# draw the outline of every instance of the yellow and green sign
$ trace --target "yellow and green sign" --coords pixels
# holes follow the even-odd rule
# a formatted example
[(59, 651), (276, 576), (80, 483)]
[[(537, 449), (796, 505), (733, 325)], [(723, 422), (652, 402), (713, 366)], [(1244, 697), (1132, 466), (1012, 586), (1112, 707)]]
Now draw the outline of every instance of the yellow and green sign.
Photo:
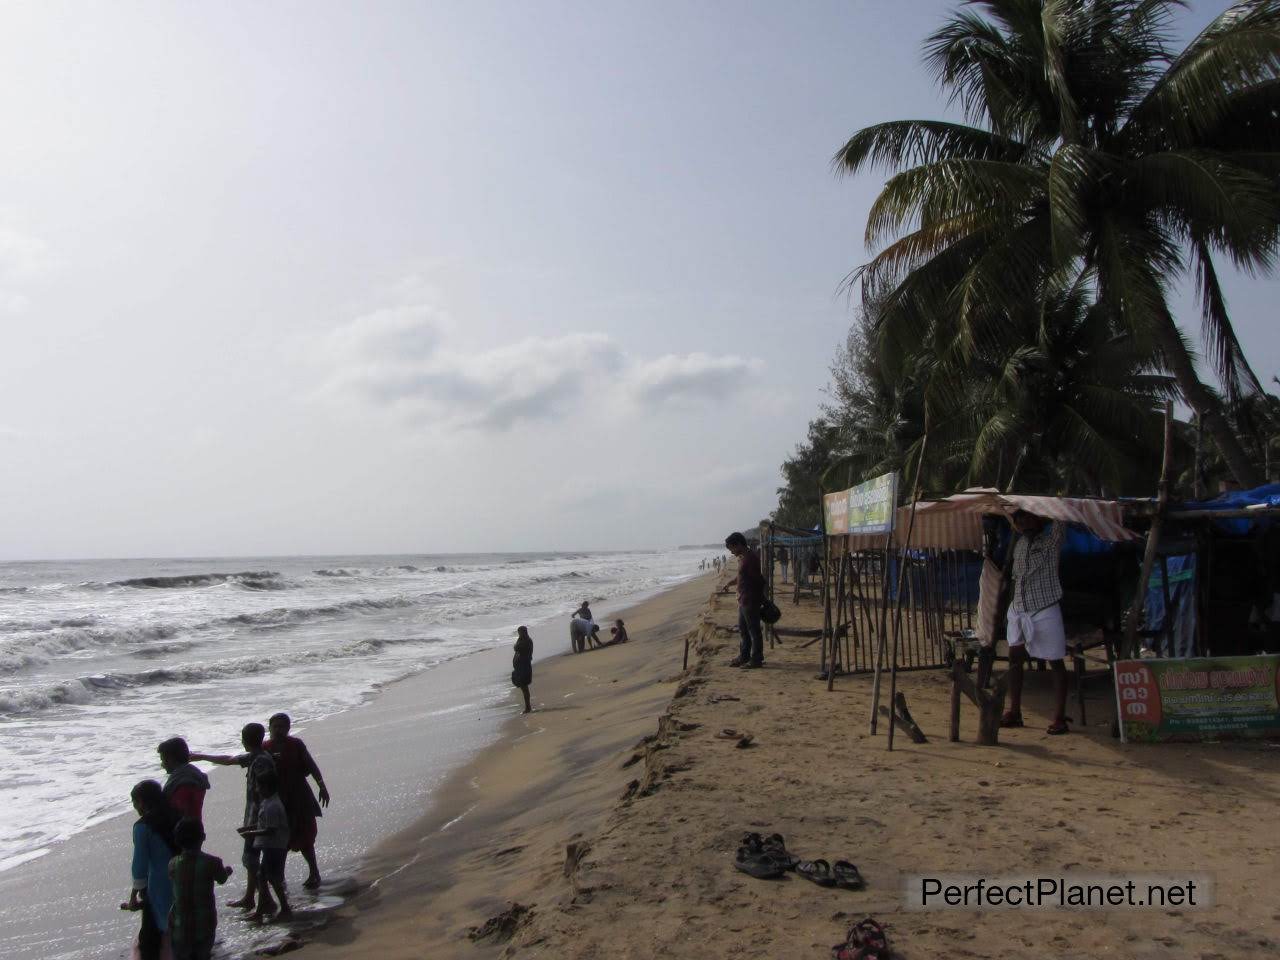
[(870, 480), (844, 491), (825, 495), (823, 501), (827, 535), (853, 534), (858, 535), (888, 533), (893, 527), (896, 511), (897, 473), (891, 473)]
[(1280, 655), (1242, 657), (1128, 660), (1115, 663), (1117, 707), (1124, 742), (1167, 742), (1254, 738), (1280, 739)]

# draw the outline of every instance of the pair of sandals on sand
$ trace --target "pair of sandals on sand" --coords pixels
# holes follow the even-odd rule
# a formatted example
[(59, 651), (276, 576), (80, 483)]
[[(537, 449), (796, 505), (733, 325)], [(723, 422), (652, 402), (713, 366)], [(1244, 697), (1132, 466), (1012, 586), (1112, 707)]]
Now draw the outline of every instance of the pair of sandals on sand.
[(836, 886), (852, 890), (863, 889), (865, 883), (857, 867), (849, 861), (839, 859), (832, 864), (823, 859), (808, 861), (796, 857), (786, 849), (783, 837), (775, 833), (764, 839), (759, 833), (748, 833), (743, 836), (735, 858), (735, 868), (757, 879), (776, 879), (788, 871), (792, 871), (818, 885), (828, 887)]
[[(1000, 718), (1000, 728), (1021, 728), (1025, 726), (1021, 712), (1009, 710)], [(1063, 735), (1070, 732), (1068, 725), (1071, 721), (1071, 717), (1065, 717), (1051, 723), (1045, 732), (1050, 735)]]
[(889, 960), (890, 952), (886, 935), (882, 926), (874, 919), (866, 918), (850, 926), (844, 943), (836, 944), (831, 948), (833, 960)]

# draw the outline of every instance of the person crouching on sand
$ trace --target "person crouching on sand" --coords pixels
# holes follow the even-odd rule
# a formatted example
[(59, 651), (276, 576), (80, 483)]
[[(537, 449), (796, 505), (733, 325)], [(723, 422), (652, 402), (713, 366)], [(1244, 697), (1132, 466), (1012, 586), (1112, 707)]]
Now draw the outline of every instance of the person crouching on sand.
[(521, 690), (524, 701), (524, 715), (532, 712), (529, 689), (532, 681), (532, 665), (533, 643), (526, 626), (519, 626), (517, 633), (517, 639), (514, 646), (513, 667), (511, 677), (512, 685)]
[(1010, 655), (1009, 688), (1010, 707), (1001, 720), (1001, 727), (1022, 727), (1021, 702), (1024, 666), (1029, 658), (1047, 660), (1051, 665), (1055, 698), (1055, 715), (1046, 733), (1053, 735), (1068, 734), (1065, 709), (1067, 691), (1065, 630), (1060, 604), (1063, 594), (1059, 574), (1059, 555), (1067, 526), (1019, 509), (1009, 520), (1019, 535), (1014, 547), (1012, 560), (1013, 594), (1008, 611), (1007, 641)]
[(612, 638), (611, 643), (626, 643), (629, 638), (623, 620), (617, 619), (614, 626), (611, 629)]

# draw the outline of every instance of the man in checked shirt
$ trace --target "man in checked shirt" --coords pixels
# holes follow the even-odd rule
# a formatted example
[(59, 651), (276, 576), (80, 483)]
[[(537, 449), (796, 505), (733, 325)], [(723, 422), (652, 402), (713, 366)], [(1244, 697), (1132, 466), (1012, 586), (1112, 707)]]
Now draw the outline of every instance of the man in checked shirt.
[(1066, 639), (1060, 603), (1063, 593), (1059, 576), (1059, 554), (1067, 526), (1020, 510), (1011, 516), (1011, 523), (1019, 535), (1014, 545), (1012, 562), (1013, 596), (1008, 609), (1007, 639), (1010, 659), (1009, 687), (1010, 707), (1001, 720), (1001, 727), (1022, 727), (1021, 700), (1024, 667), (1029, 658), (1049, 661), (1052, 670), (1055, 698), (1055, 715), (1046, 733), (1057, 735), (1068, 733), (1065, 711), (1067, 680), (1065, 665)]

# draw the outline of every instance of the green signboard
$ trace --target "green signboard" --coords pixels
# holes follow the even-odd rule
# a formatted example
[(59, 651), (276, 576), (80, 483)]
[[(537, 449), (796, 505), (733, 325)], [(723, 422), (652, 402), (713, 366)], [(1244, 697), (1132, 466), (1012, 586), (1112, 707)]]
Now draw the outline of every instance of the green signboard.
[(847, 529), (849, 534), (876, 534), (887, 533), (893, 528), (896, 511), (897, 473), (890, 473), (855, 486), (848, 491), (848, 520)]
[(870, 480), (844, 491), (823, 495), (823, 505), (827, 535), (855, 534), (860, 535), (888, 533), (893, 527), (896, 513), (897, 473), (891, 473)]
[(1280, 655), (1242, 657), (1128, 660), (1115, 663), (1117, 707), (1124, 742), (1160, 742), (1257, 738), (1280, 739)]

